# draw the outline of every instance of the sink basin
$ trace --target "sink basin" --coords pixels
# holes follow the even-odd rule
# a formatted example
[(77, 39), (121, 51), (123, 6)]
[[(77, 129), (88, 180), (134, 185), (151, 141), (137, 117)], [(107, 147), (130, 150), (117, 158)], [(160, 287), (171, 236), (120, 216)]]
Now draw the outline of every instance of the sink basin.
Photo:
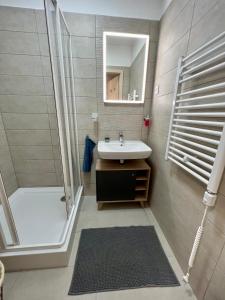
[(100, 158), (104, 159), (119, 160), (139, 159), (143, 159), (147, 158), (151, 155), (152, 149), (144, 143), (142, 141), (136, 140), (125, 140), (124, 144), (122, 144), (118, 141), (109, 141), (111, 142), (99, 141), (98, 144), (98, 151)]

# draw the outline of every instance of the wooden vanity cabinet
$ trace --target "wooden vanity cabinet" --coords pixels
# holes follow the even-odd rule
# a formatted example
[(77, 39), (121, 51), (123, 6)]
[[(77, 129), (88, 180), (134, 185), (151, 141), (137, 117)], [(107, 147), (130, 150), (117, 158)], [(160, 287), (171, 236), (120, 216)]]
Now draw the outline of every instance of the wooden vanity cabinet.
[(121, 164), (116, 160), (106, 160), (98, 159), (96, 165), (96, 191), (98, 207), (100, 209), (104, 203), (121, 202), (134, 202), (132, 201), (140, 202), (143, 207), (148, 200), (148, 194), (150, 174), (150, 166), (143, 160), (128, 160)]

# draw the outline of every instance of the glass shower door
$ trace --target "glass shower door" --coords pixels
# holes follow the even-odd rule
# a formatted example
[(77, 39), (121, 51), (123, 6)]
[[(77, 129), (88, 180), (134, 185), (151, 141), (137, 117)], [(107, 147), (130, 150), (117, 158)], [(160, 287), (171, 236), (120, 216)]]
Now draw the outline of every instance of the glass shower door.
[(69, 217), (71, 211), (74, 205), (75, 198), (78, 188), (81, 184), (79, 166), (79, 157), (77, 143), (75, 114), (76, 115), (74, 99), (73, 72), (71, 49), (71, 37), (62, 12), (61, 12), (57, 3), (50, 0), (45, 0), (45, 7), (47, 19), (48, 35), (49, 40), (51, 61), (55, 94), (57, 114), (59, 133), (63, 172), (67, 216)]
[(69, 136), (71, 143), (71, 157), (73, 173), (73, 183), (75, 194), (78, 189), (81, 183), (80, 174), (80, 170), (78, 150), (78, 144), (76, 116), (75, 94), (74, 83), (73, 65), (72, 54), (71, 41), (71, 37), (68, 26), (65, 19), (63, 14), (59, 8), (59, 18), (61, 34), (62, 48), (62, 54), (64, 71), (65, 89), (65, 94), (68, 110), (68, 116)]

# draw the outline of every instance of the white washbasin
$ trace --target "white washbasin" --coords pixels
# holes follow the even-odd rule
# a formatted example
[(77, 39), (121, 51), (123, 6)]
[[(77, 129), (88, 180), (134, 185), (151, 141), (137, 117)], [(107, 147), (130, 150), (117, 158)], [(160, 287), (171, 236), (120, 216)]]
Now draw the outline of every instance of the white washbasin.
[(144, 143), (142, 141), (136, 140), (125, 140), (123, 144), (122, 144), (118, 141), (113, 140), (109, 142), (101, 141), (98, 142), (98, 153), (100, 157), (100, 158), (105, 159), (118, 160), (139, 159), (143, 159), (147, 158), (151, 155), (152, 149)]

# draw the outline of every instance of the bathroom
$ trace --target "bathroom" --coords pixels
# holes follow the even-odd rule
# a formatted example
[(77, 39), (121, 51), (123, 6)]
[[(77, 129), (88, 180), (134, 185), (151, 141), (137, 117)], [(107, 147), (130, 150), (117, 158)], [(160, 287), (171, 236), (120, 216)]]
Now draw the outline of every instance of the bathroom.
[[(124, 1), (82, 0), (0, 0), (0, 240), (0, 261), (4, 264), (5, 274), (0, 263), (0, 294), (3, 299), (85, 299), (154, 299), (225, 300), (225, 194), (223, 126), (224, 122), (224, 94), (225, 2), (220, 0), (128, 0)], [(97, 236), (92, 248), (107, 245), (109, 251), (98, 257), (101, 262), (105, 260), (98, 278), (91, 278), (87, 272), (82, 280), (76, 282), (77, 262), (90, 264), (83, 271), (88, 270), (92, 262), (87, 255), (80, 261), (85, 235), (95, 230), (128, 229), (131, 235), (135, 235), (136, 230), (153, 229), (162, 261), (155, 259), (155, 269), (159, 270), (165, 262), (169, 275), (153, 276), (158, 282), (151, 282), (151, 276), (143, 278), (138, 265), (143, 263), (147, 274), (152, 270), (146, 267), (152, 257), (136, 243), (130, 254), (123, 239), (119, 237), (116, 252), (122, 249), (122, 253), (115, 258), (110, 251), (110, 243), (97, 243)], [(184, 91), (206, 88), (201, 99), (198, 93), (187, 97), (193, 99), (183, 105), (188, 107), (185, 115), (174, 114), (174, 101), (179, 99), (180, 75), (183, 71), (182, 63), (186, 65), (200, 55), (204, 57), (189, 67), (197, 69), (185, 76), (196, 76), (184, 86)], [(129, 47), (141, 46), (144, 54), (133, 72), (142, 81), (133, 88), (126, 86), (129, 61), (132, 57)], [(209, 153), (215, 155), (216, 174), (216, 189), (206, 189), (206, 177), (212, 178), (208, 171), (211, 166)], [(109, 95), (108, 83), (115, 84), (115, 77), (123, 89)], [(123, 276), (119, 267), (125, 256), (129, 262), (127, 276)], [(193, 245), (199, 228), (203, 231), (197, 249)], [(176, 115), (176, 123), (176, 136), (170, 126)], [(142, 253), (143, 260), (129, 257), (135, 253)], [(143, 240), (144, 245), (151, 248), (152, 238)], [(201, 127), (203, 121), (202, 114), (208, 113), (205, 125)], [(116, 283), (102, 280), (103, 275)], [(193, 112), (191, 105), (200, 105)], [(121, 58), (126, 61), (119, 69)], [(181, 153), (187, 153), (180, 162)], [(203, 71), (203, 79), (197, 77)], [(215, 94), (212, 102), (209, 94)], [(137, 273), (134, 282), (132, 272)], [(198, 136), (197, 145), (193, 135)], [(116, 57), (119, 62), (112, 64)], [(196, 134), (196, 126), (201, 129)], [(138, 197), (132, 193), (137, 190)], [(93, 251), (89, 256), (98, 254)], [(213, 86), (211, 93), (208, 86)]]

